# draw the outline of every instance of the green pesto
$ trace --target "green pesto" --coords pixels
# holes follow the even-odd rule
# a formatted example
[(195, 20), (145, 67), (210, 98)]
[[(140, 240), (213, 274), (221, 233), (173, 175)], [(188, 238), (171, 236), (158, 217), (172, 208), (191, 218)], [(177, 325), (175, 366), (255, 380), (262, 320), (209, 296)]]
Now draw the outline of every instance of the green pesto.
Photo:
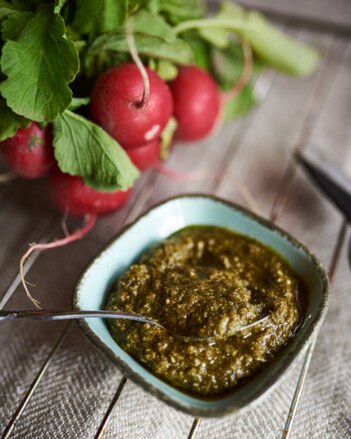
[(205, 336), (224, 336), (267, 315), (267, 320), (227, 338), (222, 339), (213, 344), (180, 340), (160, 328), (151, 325), (122, 320), (110, 321), (111, 333), (120, 346), (156, 375), (176, 387), (201, 397), (212, 397), (228, 391), (269, 364), (294, 335), (301, 318), (297, 297), (301, 296), (302, 288), (300, 280), (283, 258), (271, 249), (252, 239), (232, 232), (223, 228), (208, 226), (192, 226), (181, 230), (147, 251), (120, 277), (110, 293), (106, 309), (134, 312), (153, 318), (175, 333), (182, 335)]

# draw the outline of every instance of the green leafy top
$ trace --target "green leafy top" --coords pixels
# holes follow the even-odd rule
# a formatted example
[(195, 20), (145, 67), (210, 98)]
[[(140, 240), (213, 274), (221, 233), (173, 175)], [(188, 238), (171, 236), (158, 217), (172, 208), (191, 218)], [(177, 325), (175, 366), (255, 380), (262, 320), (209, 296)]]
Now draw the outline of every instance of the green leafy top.
[[(0, 0), (1, 51), (0, 68), (0, 142), (14, 135), (17, 129), (27, 127), (33, 120), (43, 124), (52, 123), (56, 161), (63, 172), (81, 176), (96, 189), (128, 188), (137, 177), (138, 173), (121, 146), (102, 129), (90, 121), (83, 106), (88, 104), (88, 97), (94, 80), (105, 69), (131, 60), (125, 34), (125, 19), (131, 15), (136, 47), (144, 63), (156, 71), (167, 81), (175, 78), (179, 65), (195, 63), (210, 72), (224, 92), (231, 89), (239, 79), (246, 61), (242, 49), (242, 41), (248, 43), (253, 53), (252, 68), (253, 74), (264, 66), (271, 67), (285, 73), (300, 76), (311, 74), (318, 64), (319, 56), (314, 49), (278, 31), (259, 13), (246, 10), (232, 3), (224, 2), (213, 16), (207, 16), (206, 0)], [(226, 102), (223, 112), (224, 120), (230, 120), (248, 111), (255, 102), (252, 86), (248, 82), (238, 95)], [(172, 120), (163, 134), (163, 151), (167, 150), (176, 123)]]
[(115, 30), (117, 28), (121, 27), (127, 15), (127, 0), (76, 0), (76, 13), (72, 25), (77, 31), (83, 35), (93, 34), (94, 35)]
[(47, 5), (38, 9), (35, 13), (17, 12), (9, 15), (3, 28), (3, 34), (6, 40), (2, 50), (1, 63), (1, 70), (7, 78), (0, 84), (0, 92), (6, 100), (9, 107), (17, 114), (38, 122), (53, 121), (71, 103), (72, 93), (68, 85), (74, 78), (79, 70), (79, 59), (73, 43), (64, 37), (65, 31), (65, 25), (63, 19), (52, 11)]

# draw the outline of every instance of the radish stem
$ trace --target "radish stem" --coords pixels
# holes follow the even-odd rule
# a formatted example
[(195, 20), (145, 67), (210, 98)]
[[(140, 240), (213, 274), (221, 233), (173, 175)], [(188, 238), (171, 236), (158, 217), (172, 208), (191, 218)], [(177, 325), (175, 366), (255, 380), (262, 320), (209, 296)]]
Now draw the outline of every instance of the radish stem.
[(92, 229), (96, 222), (96, 215), (87, 215), (85, 218), (85, 223), (83, 227), (77, 230), (64, 238), (60, 239), (47, 243), (34, 243), (30, 244), (29, 248), (21, 258), (19, 268), (20, 276), (22, 284), (28, 297), (32, 302), (36, 308), (41, 309), (40, 302), (32, 296), (27, 286), (27, 282), (25, 280), (24, 267), (24, 263), (32, 253), (36, 250), (45, 250), (60, 247), (68, 244), (82, 238)]
[(129, 50), (130, 54), (138, 69), (142, 77), (144, 85), (144, 89), (141, 101), (138, 103), (138, 107), (142, 107), (146, 105), (148, 101), (150, 93), (150, 83), (147, 72), (140, 58), (136, 47), (134, 35), (133, 31), (132, 18), (128, 17), (126, 21), (126, 37)]

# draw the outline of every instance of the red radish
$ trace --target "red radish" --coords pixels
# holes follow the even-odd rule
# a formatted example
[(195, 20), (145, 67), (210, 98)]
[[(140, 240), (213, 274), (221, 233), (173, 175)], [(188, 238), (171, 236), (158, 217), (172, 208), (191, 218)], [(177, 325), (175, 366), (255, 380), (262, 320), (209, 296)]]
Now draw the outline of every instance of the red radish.
[(202, 139), (210, 133), (214, 127), (218, 117), (220, 109), (220, 94), (217, 85), (209, 74), (203, 70), (195, 66), (185, 66), (179, 68), (178, 75), (170, 84), (174, 102), (174, 115), (178, 122), (178, 126), (176, 136), (179, 140), (189, 141)]
[(59, 169), (54, 169), (51, 174), (50, 182), (51, 186), (51, 192), (56, 205), (63, 211), (68, 211), (69, 214), (77, 217), (81, 217), (88, 214), (95, 215), (105, 214), (113, 211), (123, 206), (127, 201), (131, 193), (131, 189), (125, 191), (119, 190), (107, 192), (98, 191), (84, 183), (83, 179), (77, 176), (73, 176), (63, 173)]
[(44, 176), (54, 164), (51, 129), (49, 128), (42, 129), (39, 125), (33, 122), (28, 128), (19, 128), (14, 136), (0, 143), (0, 149), (5, 160), (10, 167), (19, 175), (28, 178), (35, 178)]
[(126, 149), (134, 148), (157, 139), (173, 113), (173, 105), (172, 96), (168, 86), (156, 73), (146, 68), (150, 86), (148, 97), (144, 101), (144, 82), (138, 67), (134, 64), (124, 64), (106, 71), (99, 77), (92, 91), (90, 109), (92, 119), (102, 127)]
[(141, 171), (154, 167), (160, 160), (160, 140), (156, 140), (140, 147), (127, 150), (127, 152), (131, 160), (137, 168)]

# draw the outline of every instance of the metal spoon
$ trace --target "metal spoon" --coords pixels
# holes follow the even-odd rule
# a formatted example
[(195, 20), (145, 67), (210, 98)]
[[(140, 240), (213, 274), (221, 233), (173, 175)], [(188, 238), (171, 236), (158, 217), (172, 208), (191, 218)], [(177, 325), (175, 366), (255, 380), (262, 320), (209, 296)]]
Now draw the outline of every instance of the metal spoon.
[(142, 323), (148, 323), (163, 329), (167, 331), (177, 338), (186, 341), (201, 341), (211, 343), (231, 337), (237, 333), (253, 327), (268, 320), (268, 315), (262, 318), (249, 324), (238, 327), (236, 330), (228, 334), (212, 336), (188, 336), (175, 333), (156, 321), (142, 315), (127, 312), (100, 310), (101, 311), (64, 311), (42, 310), (24, 310), (8, 311), (0, 310), (0, 321), (21, 319), (38, 320), (66, 320), (75, 319), (96, 318), (117, 319), (130, 320)]

